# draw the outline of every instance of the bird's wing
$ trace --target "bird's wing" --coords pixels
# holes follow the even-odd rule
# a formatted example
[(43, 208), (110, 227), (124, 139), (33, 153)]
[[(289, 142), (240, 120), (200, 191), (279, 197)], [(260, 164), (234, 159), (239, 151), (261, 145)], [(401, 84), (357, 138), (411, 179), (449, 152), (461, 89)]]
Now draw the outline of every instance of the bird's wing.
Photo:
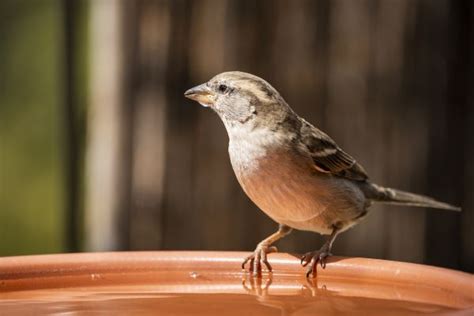
[(333, 175), (344, 177), (352, 180), (363, 181), (367, 180), (368, 176), (362, 166), (357, 163), (355, 159), (341, 149), (330, 137), (307, 122), (303, 120), (300, 133), (301, 133), (302, 141), (308, 150), (314, 163), (314, 167), (321, 172), (335, 174)]

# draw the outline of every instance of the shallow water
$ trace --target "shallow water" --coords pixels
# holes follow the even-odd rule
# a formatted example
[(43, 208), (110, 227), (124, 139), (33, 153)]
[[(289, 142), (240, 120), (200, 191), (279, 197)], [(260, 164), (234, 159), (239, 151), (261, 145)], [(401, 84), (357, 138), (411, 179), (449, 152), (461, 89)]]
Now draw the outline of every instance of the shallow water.
[(3, 280), (3, 288), (9, 290), (0, 292), (0, 315), (41, 315), (46, 314), (71, 315), (107, 314), (120, 315), (178, 315), (209, 315), (213, 314), (240, 315), (413, 315), (421, 314), (436, 315), (473, 315), (472, 302), (467, 298), (447, 292), (440, 288), (417, 285), (390, 284), (357, 279), (320, 277), (316, 280), (309, 281), (300, 275), (275, 273), (258, 278), (254, 278), (245, 273), (202, 271), (157, 271), (126, 273), (75, 273), (71, 275), (58, 277), (50, 276), (44, 277), (36, 276), (27, 280)]

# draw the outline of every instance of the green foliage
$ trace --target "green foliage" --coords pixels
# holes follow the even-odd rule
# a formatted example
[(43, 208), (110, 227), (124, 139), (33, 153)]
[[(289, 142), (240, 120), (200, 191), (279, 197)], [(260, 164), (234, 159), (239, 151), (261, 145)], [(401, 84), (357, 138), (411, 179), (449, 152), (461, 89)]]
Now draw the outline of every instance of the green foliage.
[(62, 96), (61, 89), (61, 34), (62, 26), (60, 1), (2, 1), (0, 8), (0, 142), (0, 255), (8, 255), (57, 252), (62, 250), (63, 225), (64, 169), (62, 160), (61, 109)]

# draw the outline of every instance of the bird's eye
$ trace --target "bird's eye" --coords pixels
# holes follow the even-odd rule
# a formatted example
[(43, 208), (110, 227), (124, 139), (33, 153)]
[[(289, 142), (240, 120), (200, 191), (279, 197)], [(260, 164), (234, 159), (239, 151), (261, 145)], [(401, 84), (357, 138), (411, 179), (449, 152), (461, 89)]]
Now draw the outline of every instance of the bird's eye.
[(218, 91), (222, 93), (223, 93), (227, 92), (228, 88), (229, 87), (224, 84), (220, 84), (218, 87)]

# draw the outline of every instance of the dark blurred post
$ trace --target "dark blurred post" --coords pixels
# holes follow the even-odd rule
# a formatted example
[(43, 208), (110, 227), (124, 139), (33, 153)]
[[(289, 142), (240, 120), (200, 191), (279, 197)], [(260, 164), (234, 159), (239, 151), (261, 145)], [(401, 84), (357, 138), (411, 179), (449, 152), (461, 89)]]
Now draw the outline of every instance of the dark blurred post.
[(133, 118), (131, 131), (132, 139), (131, 188), (129, 228), (129, 244), (131, 249), (159, 249), (162, 241), (162, 215), (163, 183), (166, 152), (165, 148), (167, 96), (166, 91), (166, 73), (168, 69), (168, 60), (171, 25), (170, 6), (168, 1), (137, 1), (133, 3), (134, 9), (128, 11), (129, 29), (127, 38), (133, 39), (128, 43), (132, 50), (129, 57), (132, 66), (128, 97), (128, 102), (133, 105), (132, 113)]
[(63, 0), (63, 28), (64, 40), (63, 38), (64, 58), (63, 74), (64, 82), (64, 93), (63, 128), (64, 136), (63, 141), (64, 145), (65, 177), (65, 236), (66, 251), (75, 252), (79, 251), (79, 199), (80, 145), (78, 131), (76, 93), (77, 84), (76, 79), (76, 64), (77, 60), (76, 55), (77, 50), (76, 43), (77, 43), (76, 34), (77, 18), (78, 8), (76, 0)]
[[(473, 193), (474, 175), (474, 153), (473, 149), (474, 121), (474, 100), (473, 95), (474, 75), (474, 4), (471, 0), (446, 1), (445, 9), (440, 12), (446, 12), (446, 24), (433, 19), (428, 20), (425, 24), (432, 23), (427, 30), (430, 34), (437, 34), (431, 39), (440, 46), (434, 52), (444, 52), (443, 66), (446, 70), (445, 97), (438, 103), (432, 102), (430, 109), (431, 120), (434, 126), (432, 134), (432, 143), (428, 168), (437, 171), (430, 174), (430, 190), (434, 196), (445, 196), (453, 201), (459, 201), (463, 208), (462, 212), (456, 216), (442, 212), (430, 212), (427, 219), (427, 244), (426, 251), (428, 264), (473, 271), (474, 267), (474, 248), (472, 244), (474, 237), (474, 197)], [(439, 40), (441, 32), (445, 32), (444, 41)], [(440, 64), (439, 58), (432, 63)], [(436, 7), (431, 11), (438, 12)], [(427, 91), (431, 96), (433, 91)], [(427, 76), (427, 80), (433, 76)]]

